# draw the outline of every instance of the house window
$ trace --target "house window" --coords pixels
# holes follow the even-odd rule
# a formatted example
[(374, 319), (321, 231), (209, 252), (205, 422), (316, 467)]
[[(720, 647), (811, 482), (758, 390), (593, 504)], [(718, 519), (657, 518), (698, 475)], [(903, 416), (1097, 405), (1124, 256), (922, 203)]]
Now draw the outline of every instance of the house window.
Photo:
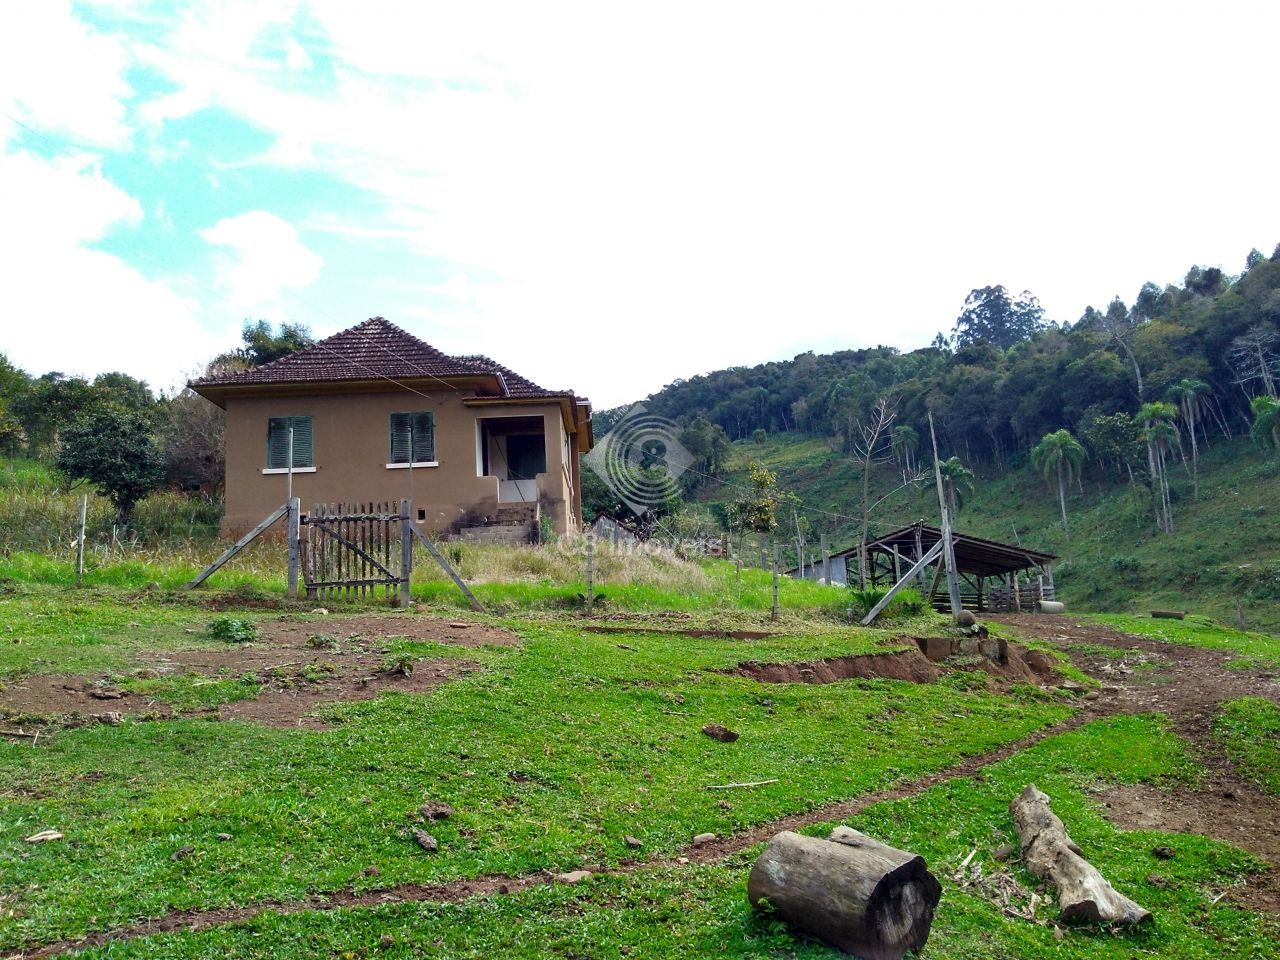
[(289, 433), (292, 428), (293, 434), (292, 468), (313, 468), (312, 416), (268, 417), (266, 462), (268, 470), (283, 470), (290, 467), (289, 445)]
[(390, 418), (390, 464), (426, 464), (435, 462), (434, 412), (407, 412), (405, 413), (391, 413)]

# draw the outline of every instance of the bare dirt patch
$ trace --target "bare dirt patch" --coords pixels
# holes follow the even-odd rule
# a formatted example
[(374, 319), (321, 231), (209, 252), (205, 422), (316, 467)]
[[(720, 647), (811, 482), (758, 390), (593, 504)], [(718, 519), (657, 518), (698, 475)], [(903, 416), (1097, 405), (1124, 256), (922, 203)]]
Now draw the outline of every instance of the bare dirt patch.
[(273, 726), (323, 729), (327, 724), (311, 715), (321, 704), (372, 699), (387, 691), (423, 693), (478, 667), (474, 662), (452, 658), (405, 659), (387, 663), (387, 641), (402, 638), (473, 648), (488, 645), (510, 646), (519, 640), (511, 631), (476, 623), (414, 616), (362, 616), (301, 621), (287, 618), (262, 623), (260, 639), (252, 643), (153, 654), (145, 660), (146, 666), (114, 677), (32, 676), (13, 682), (0, 691), (0, 716), (72, 725), (85, 722), (117, 722), (124, 717), (168, 718), (176, 711), (160, 697), (123, 689), (124, 678), (163, 679), (195, 675), (197, 683), (239, 678), (262, 687), (256, 698), (236, 700), (215, 707), (218, 719), (245, 719)]
[[(1110, 788), (1101, 794), (1108, 815), (1119, 827), (1191, 833), (1211, 837), (1248, 850), (1271, 864), (1273, 869), (1226, 896), (1252, 909), (1280, 912), (1280, 798), (1259, 790), (1240, 776), (1212, 733), (1212, 723), (1225, 702), (1245, 696), (1264, 697), (1280, 703), (1280, 686), (1270, 672), (1226, 668), (1237, 656), (1234, 652), (1169, 643), (1124, 633), (1104, 625), (1080, 622), (1065, 616), (1003, 615), (991, 618), (1049, 642), (1067, 652), (1081, 669), (1102, 681), (1102, 690), (1086, 695), (1086, 710), (1095, 714), (1158, 712), (1165, 714), (1204, 768), (1206, 778), (1200, 788), (1163, 790), (1148, 786)], [(1111, 647), (1115, 655), (1097, 651), (1097, 647)]]
[(746, 662), (726, 671), (763, 682), (825, 684), (851, 679), (883, 678), (920, 683), (933, 683), (945, 671), (951, 669), (981, 670), (989, 675), (995, 687), (1004, 682), (1024, 682), (1042, 686), (1051, 685), (1057, 677), (1053, 657), (1001, 640), (982, 641), (984, 649), (979, 649), (977, 640), (958, 640), (950, 638), (931, 637), (907, 639), (912, 645), (905, 649), (891, 652), (844, 656), (811, 661), (771, 663)]
[[(1100, 794), (1107, 818), (1123, 829), (1196, 834), (1212, 838), (1246, 850), (1276, 866), (1280, 866), (1280, 821), (1276, 820), (1277, 806), (1276, 799), (1241, 781), (1219, 778), (1204, 789), (1194, 790), (1181, 788), (1165, 791), (1146, 785), (1110, 787)], [(1280, 878), (1274, 871), (1250, 878), (1246, 885), (1227, 892), (1229, 898), (1251, 909), (1280, 912)]]
[(765, 664), (753, 662), (739, 664), (729, 672), (766, 683), (799, 683), (826, 684), (848, 679), (867, 678), (882, 678), (924, 683), (934, 682), (939, 675), (938, 669), (928, 661), (918, 648), (914, 646), (905, 650), (886, 653), (836, 657), (813, 661)]

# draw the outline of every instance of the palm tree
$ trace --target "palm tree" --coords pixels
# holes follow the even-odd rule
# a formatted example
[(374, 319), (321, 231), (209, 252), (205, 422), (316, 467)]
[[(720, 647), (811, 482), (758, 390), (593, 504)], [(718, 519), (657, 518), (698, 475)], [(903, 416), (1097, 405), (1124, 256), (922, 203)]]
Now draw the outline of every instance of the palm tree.
[(1173, 529), (1170, 494), (1165, 466), (1168, 454), (1173, 450), (1178, 438), (1178, 432), (1174, 422), (1178, 410), (1171, 404), (1159, 402), (1143, 404), (1135, 418), (1143, 425), (1142, 436), (1147, 445), (1149, 470), (1151, 475), (1156, 503), (1155, 509), (1158, 529), (1166, 533), (1171, 533)]
[(1198, 416), (1204, 411), (1207, 402), (1206, 396), (1210, 391), (1209, 386), (1202, 381), (1194, 379), (1183, 379), (1170, 390), (1170, 398), (1178, 405), (1182, 418), (1190, 435), (1192, 452), (1193, 497), (1198, 499), (1198, 445), (1196, 433)]
[(1065, 491), (1072, 481), (1080, 475), (1085, 453), (1084, 448), (1068, 430), (1060, 429), (1046, 435), (1031, 453), (1032, 462), (1045, 476), (1046, 481), (1056, 480), (1060, 503), (1068, 563), (1070, 560), (1070, 542), (1067, 510), (1065, 500)]
[(1254, 418), (1250, 432), (1252, 438), (1263, 447), (1280, 448), (1280, 400), (1270, 396), (1259, 396), (1250, 401)]
[(938, 464), (943, 481), (946, 504), (953, 519), (966, 496), (973, 492), (975, 480), (975, 474), (963, 464), (958, 457), (954, 456)]
[(914, 455), (919, 443), (919, 437), (917, 431), (909, 425), (899, 425), (894, 430), (892, 436), (892, 447), (895, 457), (901, 461), (909, 474), (914, 474)]

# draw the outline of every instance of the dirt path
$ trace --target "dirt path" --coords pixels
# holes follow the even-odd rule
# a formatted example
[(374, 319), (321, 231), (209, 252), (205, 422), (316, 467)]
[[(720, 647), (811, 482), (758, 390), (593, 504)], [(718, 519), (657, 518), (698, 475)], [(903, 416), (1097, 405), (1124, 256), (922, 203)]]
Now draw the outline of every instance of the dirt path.
[(223, 720), (249, 720), (271, 726), (323, 729), (328, 725), (311, 714), (321, 704), (372, 699), (387, 691), (424, 693), (475, 667), (474, 663), (456, 658), (408, 659), (389, 668), (385, 652), (390, 639), (426, 641), (469, 648), (514, 645), (520, 641), (512, 631), (477, 623), (411, 615), (335, 617), (302, 621), (287, 617), (260, 623), (261, 634), (254, 642), (154, 652), (136, 669), (98, 676), (40, 675), (26, 676), (0, 689), (0, 717), (30, 718), (55, 727), (97, 722), (114, 723), (127, 716), (161, 720), (175, 713), (162, 698), (128, 689), (128, 680), (154, 680), (192, 675), (204, 682), (246, 677), (261, 685), (256, 696), (225, 703), (208, 712)]
[[(1102, 689), (1085, 697), (1080, 712), (1064, 723), (1044, 729), (1015, 742), (898, 786), (785, 817), (658, 859), (632, 862), (594, 872), (631, 873), (692, 863), (714, 863), (765, 840), (781, 830), (852, 817), (874, 804), (913, 796), (950, 780), (972, 775), (1047, 738), (1075, 729), (1096, 718), (1123, 713), (1165, 712), (1178, 732), (1189, 740), (1208, 771), (1203, 789), (1162, 791), (1149, 786), (1108, 789), (1100, 797), (1111, 819), (1123, 828), (1198, 832), (1240, 846), (1280, 867), (1280, 797), (1266, 795), (1239, 777), (1209, 735), (1212, 719), (1222, 702), (1242, 696), (1263, 696), (1280, 702), (1280, 687), (1273, 677), (1225, 668), (1232, 653), (1171, 645), (1060, 617), (1004, 616), (995, 619), (1013, 626), (1026, 637), (1047, 641), (1067, 651), (1080, 667), (1103, 682)], [(160, 918), (51, 944), (34, 944), (11, 956), (12, 960), (50, 957), (114, 941), (182, 930), (192, 931), (247, 920), (266, 912), (282, 913), (417, 902), (457, 902), (478, 896), (500, 895), (557, 882), (554, 873), (542, 872), (517, 877), (494, 875), (439, 884), (411, 884), (363, 892), (340, 891), (287, 902), (266, 902), (243, 907), (175, 912)], [(1275, 870), (1230, 893), (1231, 899), (1253, 909), (1280, 912), (1280, 870)], [(1133, 653), (1131, 657), (1109, 657), (1080, 644), (1105, 646)]]

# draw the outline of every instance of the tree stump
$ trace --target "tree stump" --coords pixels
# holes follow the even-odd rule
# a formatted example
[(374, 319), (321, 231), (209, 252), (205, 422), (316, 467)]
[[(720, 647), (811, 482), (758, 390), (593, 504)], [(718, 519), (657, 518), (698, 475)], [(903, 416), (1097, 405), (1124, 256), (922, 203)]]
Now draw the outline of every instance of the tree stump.
[(1023, 861), (1032, 874), (1052, 883), (1057, 888), (1062, 919), (1125, 924), (1137, 924), (1150, 918), (1149, 912), (1115, 890), (1096, 868), (1083, 858), (1081, 850), (1069, 837), (1062, 822), (1050, 809), (1048, 796), (1029, 784), (1011, 803), (1010, 809), (1020, 837)]
[(920, 951), (928, 938), (934, 913), (942, 889), (920, 856), (892, 848), (848, 827), (837, 827), (827, 839), (807, 837), (786, 830), (773, 838), (754, 865), (748, 881), (748, 900), (758, 908), (764, 900), (777, 916), (827, 944), (868, 960), (899, 960), (909, 950)]

